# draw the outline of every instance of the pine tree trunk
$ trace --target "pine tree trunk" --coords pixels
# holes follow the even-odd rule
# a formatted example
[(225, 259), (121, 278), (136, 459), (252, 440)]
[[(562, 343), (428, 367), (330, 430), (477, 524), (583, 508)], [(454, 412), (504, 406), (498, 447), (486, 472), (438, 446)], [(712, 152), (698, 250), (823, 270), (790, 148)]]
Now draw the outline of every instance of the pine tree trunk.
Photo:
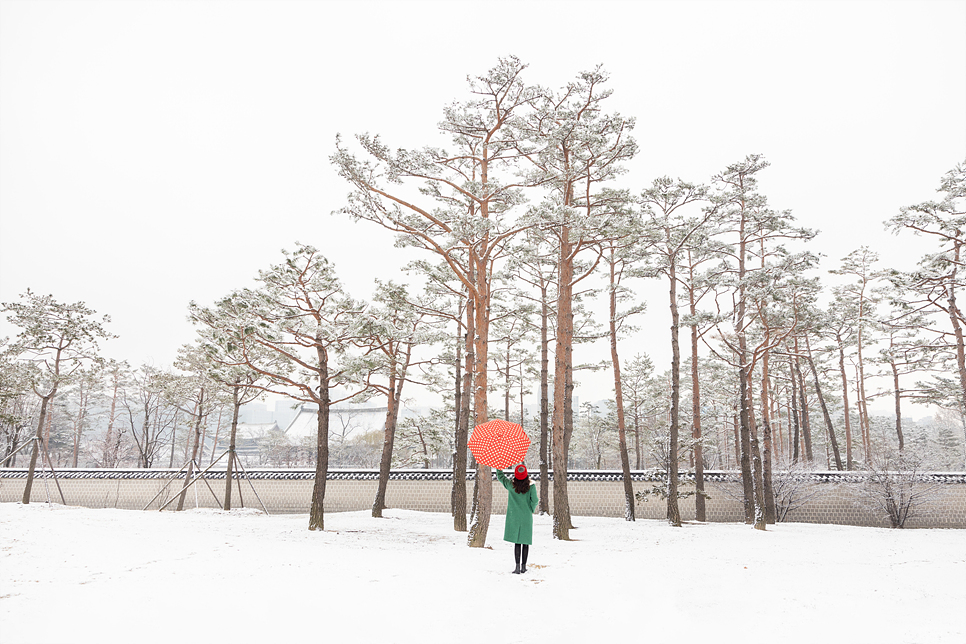
[[(695, 517), (697, 521), (702, 522), (706, 521), (706, 502), (704, 488), (704, 467), (702, 437), (700, 391), (698, 352), (698, 331), (696, 325), (691, 325), (691, 369), (692, 391), (692, 438), (694, 442), (695, 482), (696, 487), (695, 506)], [(689, 288), (689, 305), (691, 317), (696, 316), (696, 305), (693, 288)], [(690, 281), (693, 285), (693, 274)]]
[(739, 351), (738, 356), (739, 399), (740, 465), (743, 487), (745, 522), (752, 525), (756, 522), (755, 491), (752, 468), (750, 416), (751, 412), (751, 402), (748, 387), (751, 376), (751, 366), (747, 346), (745, 322), (746, 305), (745, 282), (745, 262), (747, 241), (745, 235), (745, 205), (742, 201), (739, 235), (738, 270), (738, 292), (737, 315), (735, 322), (735, 331), (738, 338)]
[(504, 420), (510, 423), (510, 404), (511, 382), (511, 367), (510, 360), (511, 346), (508, 339), (507, 350), (505, 357), (505, 374), (504, 386), (505, 390), (504, 397)]
[(49, 460), (50, 453), (49, 444), (52, 423), (52, 419), (54, 415), (54, 410), (53, 405), (49, 406), (44, 431), (43, 442), (44, 452)]
[(83, 431), (84, 421), (86, 415), (87, 401), (89, 392), (85, 397), (83, 381), (79, 386), (79, 395), (80, 401), (78, 412), (78, 416), (75, 424), (73, 440), (72, 463), (73, 468), (78, 468), (79, 447), (80, 439)]
[(472, 526), (476, 523), (476, 518), (478, 497), (479, 479), (480, 478), (479, 465), (474, 457), (471, 457), (471, 461), (470, 466), (474, 472), (473, 480), (474, 480), (471, 498), (472, 499), (469, 524)]
[(80, 424), (79, 418), (75, 420), (73, 431), (72, 441), (71, 468), (77, 468), (78, 464), (79, 441), (80, 437)]
[(41, 397), (41, 405), (36, 434), (36, 439), (33, 447), (31, 451), (31, 456), (28, 468), (28, 473), (22, 500), (22, 504), (29, 505), (36, 465), (43, 436), (43, 429), (47, 419), (49, 403), (53, 399), (56, 387), (46, 396)]
[(557, 326), (557, 336), (555, 344), (554, 400), (552, 421), (553, 443), (553, 484), (554, 506), (553, 537), (560, 540), (569, 540), (570, 519), (567, 485), (567, 460), (565, 419), (568, 354), (572, 349), (573, 330), (572, 303), (572, 291), (573, 267), (569, 257), (571, 246), (569, 242), (569, 229), (565, 226), (561, 226), (560, 259), (558, 263)]
[[(566, 367), (564, 417), (564, 453), (566, 456), (568, 471), (569, 473), (569, 458), (574, 428), (574, 404), (573, 395), (574, 391), (573, 372), (573, 352), (571, 343), (571, 350), (565, 353)], [(565, 509), (568, 530), (574, 528), (569, 502), (569, 484)], [(571, 329), (573, 327), (573, 316), (571, 313), (570, 322)]]
[(751, 440), (748, 426), (747, 381), (743, 369), (739, 372), (740, 402), (741, 407), (739, 412), (740, 466), (743, 488), (743, 499), (745, 519), (746, 524), (753, 524), (755, 516), (754, 501), (754, 489), (751, 459)]
[[(856, 409), (860, 427), (864, 456), (866, 463), (870, 463), (872, 456), (871, 437), (869, 428), (865, 421), (867, 414), (865, 411), (864, 401), (861, 396), (857, 391)], [(860, 373), (857, 364), (855, 378), (857, 384), (861, 381)]]
[(671, 396), (667, 474), (667, 518), (671, 526), (679, 527), (682, 525), (678, 501), (678, 456), (680, 387), (679, 313), (677, 303), (676, 287), (677, 283), (674, 258), (672, 258), (669, 268), (669, 287), (670, 308), (672, 321), (671, 328), (672, 363), (671, 368)]
[(802, 432), (805, 450), (805, 458), (810, 464), (814, 461), (811, 436), (810, 419), (805, 393), (805, 381), (800, 368), (797, 358), (796, 359), (796, 369), (799, 387), (798, 386), (802, 420)]
[[(476, 261), (475, 274), (477, 301), (475, 305), (476, 342), (474, 361), (474, 423), (481, 424), (488, 421), (487, 388), (488, 341), (490, 296), (486, 266), (471, 252), (471, 261)], [(484, 548), (489, 525), (492, 501), (492, 477), (490, 468), (484, 465), (478, 465), (475, 486), (474, 504), (475, 510), (468, 533), (468, 546)], [(482, 182), (486, 183), (485, 175)]]
[(315, 478), (310, 509), (309, 524), (309, 530), (324, 530), (324, 501), (328, 468), (329, 454), (328, 443), (329, 435), (329, 410), (330, 402), (327, 355), (322, 345), (316, 348), (319, 366), (319, 393), (317, 423), (317, 452)]
[(539, 514), (544, 515), (549, 513), (549, 435), (549, 341), (548, 337), (549, 315), (549, 310), (547, 298), (547, 285), (541, 281), (541, 362), (540, 385), (540, 479)]
[[(777, 393), (771, 397), (772, 403), (772, 411), (770, 415), (773, 431), (773, 439), (777, 430), (777, 440), (772, 441), (775, 448), (773, 462), (777, 459), (780, 463), (783, 459), (785, 454), (786, 438), (781, 409), (782, 405), (781, 401), (777, 398)], [(787, 416), (788, 409), (786, 405), (785, 412)]]
[(859, 318), (857, 334), (857, 406), (863, 437), (863, 443), (865, 450), (865, 459), (867, 463), (871, 461), (871, 429), (867, 406), (867, 400), (865, 392), (864, 362), (863, 355), (863, 328), (864, 306), (864, 288), (863, 294), (860, 298), (859, 311)]
[(241, 406), (239, 394), (239, 386), (237, 383), (232, 387), (233, 399), (233, 414), (230, 434), (228, 460), (226, 468), (226, 486), (223, 509), (226, 511), (231, 511), (232, 484), (234, 476), (233, 468), (236, 455), (236, 437), (238, 421)]
[(901, 453), (904, 448), (904, 439), (902, 427), (901, 410), (901, 395), (898, 369), (894, 359), (891, 359), (890, 364), (893, 376), (894, 397), (896, 420), (896, 430), (898, 441), (898, 448)]
[(635, 446), (636, 469), (639, 470), (643, 467), (641, 446), (640, 435), (639, 418), (637, 413), (635, 413), (634, 424)]
[[(145, 459), (145, 463), (144, 467), (149, 467), (148, 460), (148, 452), (147, 447), (149, 443), (149, 424), (147, 420), (149, 416), (149, 404), (145, 402), (145, 422), (142, 427), (143, 437), (145, 448), (144, 455)], [(186, 438), (186, 442), (184, 456), (184, 461), (188, 462), (192, 443), (190, 433), (190, 426), (188, 429), (189, 434)]]
[(103, 463), (103, 467), (108, 468), (116, 467), (117, 463), (117, 450), (111, 447), (113, 440), (113, 433), (119, 385), (119, 378), (115, 378), (111, 405), (109, 413), (108, 425), (105, 437)]
[[(199, 444), (199, 452), (197, 457), (198, 461), (200, 467), (204, 457), (204, 450), (206, 446), (207, 440), (207, 432), (208, 426), (206, 421), (201, 427), (201, 434)], [(211, 451), (214, 452), (214, 446)], [(211, 456), (213, 457), (213, 453)]]
[(5, 450), (4, 459), (9, 457), (10, 461), (5, 461), (10, 468), (15, 468), (18, 455), (17, 448), (21, 446), (19, 441), (20, 437), (19, 431), (23, 428), (21, 427), (17, 427), (17, 431), (13, 434), (11, 442), (8, 449)]
[(752, 461), (753, 467), (755, 503), (754, 512), (754, 528), (760, 530), (765, 530), (767, 523), (765, 516), (765, 496), (763, 470), (762, 461), (757, 433), (753, 432), (751, 438)]
[(795, 372), (793, 360), (789, 358), (789, 367), (791, 387), (791, 411), (793, 426), (793, 435), (792, 442), (793, 458), (792, 463), (797, 464), (800, 457), (800, 416), (798, 406), (798, 381)]
[(777, 515), (776, 511), (772, 472), (772, 432), (769, 411), (770, 402), (769, 371), (770, 353), (765, 353), (762, 360), (762, 381), (761, 399), (763, 440), (762, 445), (762, 463), (763, 495), (765, 522), (769, 524), (775, 524)]
[[(205, 391), (202, 387), (195, 409), (196, 410), (195, 423), (195, 430), (192, 450), (185, 481), (185, 486), (190, 482), (193, 471), (193, 466), (198, 454), (199, 442), (201, 434), (201, 429)], [(177, 507), (177, 511), (182, 511), (187, 493), (187, 486), (181, 492)]]
[(625, 501), (625, 521), (635, 521), (635, 502), (630, 470), (625, 427), (625, 420), (620, 367), (618, 351), (616, 321), (617, 311), (615, 269), (613, 254), (613, 249), (611, 249), (610, 274), (610, 334), (611, 354), (615, 385), (615, 396), (618, 427), (619, 443)]
[(468, 432), (470, 413), (470, 393), (472, 381), (473, 361), (473, 322), (472, 301), (468, 299), (467, 306), (466, 333), (463, 339), (465, 346), (465, 367), (460, 381), (458, 368), (456, 385), (457, 389), (456, 404), (458, 421), (456, 430), (451, 503), (455, 531), (462, 532), (467, 531), (467, 501), (466, 488)]
[(838, 443), (835, 435), (834, 428), (828, 408), (821, 390), (819, 377), (811, 352), (810, 346), (806, 337), (806, 342), (807, 358), (812, 372), (816, 390), (816, 395), (820, 404), (825, 422), (836, 465), (838, 471), (842, 471), (843, 469)]
[(777, 511), (775, 503), (775, 498), (773, 480), (772, 445), (773, 447), (772, 434), (772, 428), (770, 420), (766, 414), (762, 419), (763, 441), (763, 449), (762, 453), (763, 465), (762, 471), (763, 475), (764, 515), (766, 524), (775, 524), (777, 519)]
[(171, 442), (171, 448), (169, 460), (169, 469), (173, 467), (174, 461), (174, 457), (176, 442), (176, 435), (178, 415), (177, 409), (174, 414), (172, 431)]
[(753, 383), (750, 376), (747, 385), (748, 407), (748, 420), (750, 443), (753, 480), (754, 508), (754, 529), (766, 530), (765, 509), (765, 491), (763, 465), (757, 431), (757, 426), (754, 409)]
[(394, 395), (396, 380), (395, 365), (392, 364), (387, 399), (387, 412), (384, 427), (384, 442), (380, 461), (379, 476), (376, 494), (371, 512), (372, 518), (382, 518), (382, 512), (385, 507), (385, 499), (391, 467), (391, 462), (394, 444), (395, 426), (393, 420), (395, 416), (395, 407), (397, 403)]
[(848, 391), (848, 382), (845, 367), (845, 359), (843, 341), (840, 333), (836, 332), (836, 339), (839, 351), (839, 365), (842, 383), (845, 434), (846, 440), (846, 469), (849, 471), (853, 470), (852, 439)]
[[(733, 421), (733, 428), (735, 467), (740, 469), (740, 453), (741, 455), (740, 442), (739, 417), (740, 413), (738, 409), (734, 408)], [(742, 483), (744, 483), (744, 479), (742, 479)]]
[(405, 383), (412, 352), (412, 343), (407, 343), (402, 363), (399, 367), (399, 373), (396, 374), (397, 364), (393, 360), (388, 390), (388, 401), (383, 453), (380, 465), (380, 474), (376, 497), (371, 515), (375, 518), (382, 518), (382, 510), (386, 509), (385, 501), (391, 467), (395, 432), (397, 428), (399, 412), (401, 404), (403, 387)]

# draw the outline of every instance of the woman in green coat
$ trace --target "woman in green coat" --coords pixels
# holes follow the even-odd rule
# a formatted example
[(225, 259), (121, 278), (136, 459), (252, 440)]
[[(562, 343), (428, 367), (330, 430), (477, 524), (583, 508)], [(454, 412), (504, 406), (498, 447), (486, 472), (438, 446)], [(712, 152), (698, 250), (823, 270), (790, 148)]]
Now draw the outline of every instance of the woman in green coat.
[(532, 542), (533, 513), (538, 504), (538, 497), (536, 491), (536, 486), (531, 484), (526, 466), (521, 464), (514, 469), (514, 478), (512, 482), (500, 469), (496, 469), (497, 477), (500, 482), (508, 491), (508, 498), (504, 536), (504, 540), (515, 544), (514, 552), (516, 564), (514, 574), (525, 574), (529, 548)]

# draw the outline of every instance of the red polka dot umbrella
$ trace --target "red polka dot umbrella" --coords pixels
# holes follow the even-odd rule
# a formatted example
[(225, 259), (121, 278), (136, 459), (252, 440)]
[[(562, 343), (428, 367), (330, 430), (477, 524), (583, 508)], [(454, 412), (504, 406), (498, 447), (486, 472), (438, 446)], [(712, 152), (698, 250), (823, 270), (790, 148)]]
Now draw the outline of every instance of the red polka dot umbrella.
[(478, 463), (490, 467), (505, 468), (523, 462), (530, 443), (530, 439), (523, 430), (522, 425), (502, 420), (492, 420), (475, 427), (469, 440), (468, 445)]

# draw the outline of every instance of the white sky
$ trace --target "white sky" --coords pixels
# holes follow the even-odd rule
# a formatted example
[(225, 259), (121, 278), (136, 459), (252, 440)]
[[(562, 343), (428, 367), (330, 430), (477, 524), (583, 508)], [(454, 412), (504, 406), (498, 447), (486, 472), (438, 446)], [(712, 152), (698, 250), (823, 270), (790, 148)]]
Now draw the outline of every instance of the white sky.
[[(582, 70), (603, 62), (616, 92), (609, 108), (638, 118), (635, 134), (642, 149), (625, 182), (637, 191), (664, 173), (699, 182), (750, 153), (762, 153), (773, 165), (761, 175), (761, 188), (775, 208), (791, 208), (801, 224), (822, 230), (811, 249), (828, 254), (826, 269), (863, 243), (880, 252), (886, 264), (911, 267), (922, 248), (886, 233), (881, 224), (902, 206), (933, 198), (941, 176), (966, 156), (966, 1), (950, 2), (156, 2), (0, 1), (0, 301), (12, 302), (27, 288), (70, 302), (80, 300), (113, 318), (111, 329), (122, 337), (103, 346), (110, 356), (165, 366), (194, 332), (185, 318), (188, 300), (208, 303), (249, 281), (297, 240), (316, 245), (333, 261), (353, 296), (370, 297), (373, 277), (395, 278), (407, 257), (382, 230), (329, 215), (343, 205), (348, 189), (329, 165), (335, 133), (379, 132), (391, 146), (417, 147), (433, 141), (444, 104), (465, 98), (465, 77), (484, 73), (501, 56), (513, 54), (530, 64), (526, 81), (558, 87)], [(624, 352), (647, 351), (663, 366), (667, 343), (664, 301), (655, 300), (645, 321), (655, 331)], [(612, 387), (606, 374), (577, 390), (582, 400), (604, 398)], [(0, 335), (12, 334), (3, 320)]]

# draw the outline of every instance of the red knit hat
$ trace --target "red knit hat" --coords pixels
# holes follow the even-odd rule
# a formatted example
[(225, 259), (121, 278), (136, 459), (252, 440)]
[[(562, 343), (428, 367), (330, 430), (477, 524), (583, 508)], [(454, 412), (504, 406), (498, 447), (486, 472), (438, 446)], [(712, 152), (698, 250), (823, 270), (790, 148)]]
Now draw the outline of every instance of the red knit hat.
[(515, 478), (520, 480), (527, 479), (528, 473), (526, 466), (522, 464), (515, 467)]

